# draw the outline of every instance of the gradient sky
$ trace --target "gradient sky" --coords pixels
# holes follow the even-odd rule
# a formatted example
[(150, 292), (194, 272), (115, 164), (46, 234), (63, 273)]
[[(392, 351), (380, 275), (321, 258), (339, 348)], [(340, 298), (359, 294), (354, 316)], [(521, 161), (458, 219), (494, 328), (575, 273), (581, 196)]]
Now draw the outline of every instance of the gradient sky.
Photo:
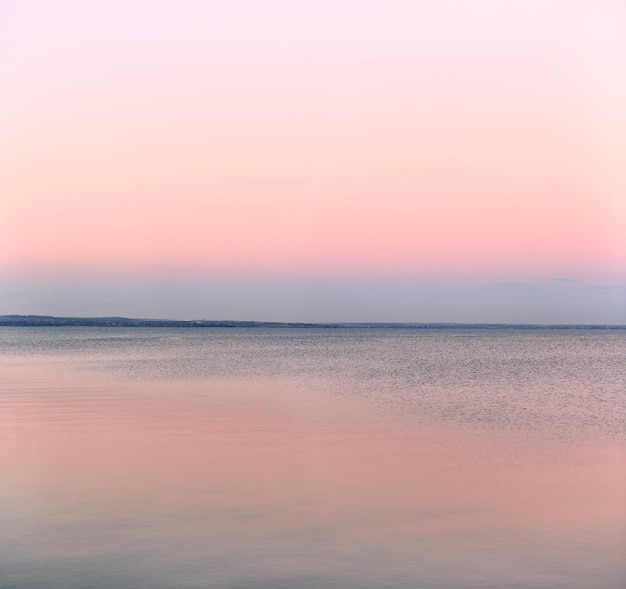
[(416, 0), (126, 1), (0, 1), (0, 313), (316, 321), (477, 321), (563, 323), (626, 323), (626, 5), (619, 0)]

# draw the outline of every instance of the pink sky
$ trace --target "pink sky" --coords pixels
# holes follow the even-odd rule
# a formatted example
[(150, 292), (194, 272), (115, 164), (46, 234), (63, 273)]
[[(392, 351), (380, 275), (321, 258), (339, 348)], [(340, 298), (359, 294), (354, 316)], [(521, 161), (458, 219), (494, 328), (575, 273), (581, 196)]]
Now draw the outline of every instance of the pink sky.
[(626, 255), (626, 8), (620, 1), (436, 1), (321, 0), (254, 2), (9, 2), (0, 13), (0, 65), (4, 88), (0, 98), (1, 150), (0, 268), (4, 275), (123, 276), (128, 272), (243, 277), (266, 276), (331, 279), (336, 276), (386, 280), (548, 279), (554, 277), (625, 284)]

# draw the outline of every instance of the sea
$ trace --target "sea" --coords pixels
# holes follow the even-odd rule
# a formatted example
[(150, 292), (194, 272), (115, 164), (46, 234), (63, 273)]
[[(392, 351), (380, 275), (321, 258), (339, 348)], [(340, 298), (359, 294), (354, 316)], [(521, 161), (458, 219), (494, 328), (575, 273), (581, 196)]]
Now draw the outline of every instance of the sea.
[(408, 588), (439, 589), (623, 589), (626, 585), (626, 329), (242, 328), (1, 327), (0, 332), (0, 589), (193, 589)]

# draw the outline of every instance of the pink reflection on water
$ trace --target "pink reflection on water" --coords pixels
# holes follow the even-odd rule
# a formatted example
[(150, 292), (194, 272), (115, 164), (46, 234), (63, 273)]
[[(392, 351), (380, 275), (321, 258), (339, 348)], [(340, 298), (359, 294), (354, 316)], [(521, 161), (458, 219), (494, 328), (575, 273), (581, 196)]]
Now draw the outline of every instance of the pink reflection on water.
[(365, 404), (335, 399), (323, 394), (324, 384), (305, 391), (295, 383), (266, 381), (163, 383), (112, 383), (42, 373), (41, 388), (17, 390), (3, 401), (1, 416), (0, 492), (5, 516), (3, 539), (17, 539), (14, 558), (30, 564), (88, 556), (96, 560), (121, 551), (136, 555), (133, 566), (168, 571), (186, 569), (186, 575), (225, 584), (288, 572), (293, 576), (327, 575), (348, 585), (374, 579), (383, 586), (430, 579), (482, 581), (578, 587), (595, 578), (603, 588), (623, 578), (626, 451), (622, 445), (608, 441), (557, 442), (546, 437), (437, 425), (381, 416)]

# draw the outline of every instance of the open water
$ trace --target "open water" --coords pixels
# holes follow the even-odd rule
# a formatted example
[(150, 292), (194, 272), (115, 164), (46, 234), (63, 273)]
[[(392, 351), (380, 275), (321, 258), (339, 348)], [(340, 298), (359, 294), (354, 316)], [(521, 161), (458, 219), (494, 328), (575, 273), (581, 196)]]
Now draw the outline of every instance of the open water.
[(495, 588), (616, 589), (626, 587), (626, 330), (247, 329), (99, 328), (0, 328), (0, 585), (1, 589), (142, 588), (298, 589), (303, 588)]

